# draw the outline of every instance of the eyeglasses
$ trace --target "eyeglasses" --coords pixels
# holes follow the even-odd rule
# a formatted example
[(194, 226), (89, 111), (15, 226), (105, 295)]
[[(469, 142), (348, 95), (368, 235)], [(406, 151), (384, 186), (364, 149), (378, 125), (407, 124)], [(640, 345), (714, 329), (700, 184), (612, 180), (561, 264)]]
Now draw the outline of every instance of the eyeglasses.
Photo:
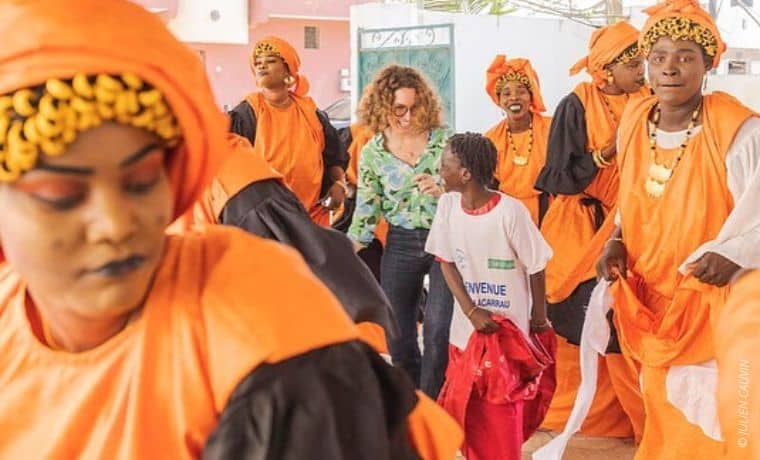
[(417, 107), (416, 106), (410, 107), (403, 105), (394, 105), (392, 108), (392, 112), (394, 116), (400, 118), (404, 116), (409, 112), (411, 111), (412, 114), (416, 113), (417, 109)]

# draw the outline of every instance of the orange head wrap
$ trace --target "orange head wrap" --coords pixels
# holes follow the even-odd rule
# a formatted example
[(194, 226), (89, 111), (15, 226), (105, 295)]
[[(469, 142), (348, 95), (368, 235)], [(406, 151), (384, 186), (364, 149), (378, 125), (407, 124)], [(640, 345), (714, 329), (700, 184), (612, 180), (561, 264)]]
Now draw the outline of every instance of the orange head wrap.
[(606, 81), (606, 74), (604, 67), (612, 62), (628, 48), (637, 43), (639, 36), (639, 31), (627, 22), (623, 21), (615, 24), (598, 29), (592, 35), (589, 44), (589, 54), (577, 62), (570, 70), (570, 75), (574, 75), (585, 68), (589, 74), (593, 77), (595, 83), (599, 85)]
[(251, 57), (252, 65), (256, 56), (262, 54), (271, 54), (279, 56), (285, 62), (292, 77), (296, 80), (291, 87), (291, 92), (299, 96), (304, 96), (308, 93), (310, 85), (306, 77), (299, 74), (300, 64), (300, 59), (294, 48), (286, 41), (277, 37), (270, 36), (262, 39), (257, 42)]
[[(178, 217), (191, 206), (204, 189), (228, 148), (226, 141), (227, 119), (217, 108), (202, 64), (195, 53), (177, 41), (157, 17), (140, 6), (125, 0), (53, 0), (41, 1), (7, 0), (0, 3), (0, 35), (5, 37), (0, 52), (0, 94), (8, 94), (20, 89), (39, 85), (51, 79), (70, 79), (78, 74), (134, 75), (148, 83), (163, 95), (178, 123), (182, 141), (170, 155), (167, 168), (174, 198), (174, 218)], [(22, 34), (18, 32), (19, 25), (28, 25)]]
[(507, 60), (505, 55), (499, 54), (495, 58), (487, 70), (486, 75), (486, 91), (494, 102), (499, 106), (499, 93), (503, 85), (503, 81), (514, 80), (522, 82), (529, 90), (531, 94), (531, 111), (535, 113), (540, 113), (546, 110), (542, 99), (539, 80), (529, 60), (521, 58)]
[(668, 0), (644, 10), (649, 16), (640, 35), (639, 46), (645, 56), (649, 54), (654, 43), (661, 37), (668, 37), (674, 40), (689, 40), (694, 42), (702, 48), (707, 56), (712, 58), (712, 68), (717, 67), (721, 56), (727, 47), (721, 38), (715, 22), (709, 14), (694, 0)]

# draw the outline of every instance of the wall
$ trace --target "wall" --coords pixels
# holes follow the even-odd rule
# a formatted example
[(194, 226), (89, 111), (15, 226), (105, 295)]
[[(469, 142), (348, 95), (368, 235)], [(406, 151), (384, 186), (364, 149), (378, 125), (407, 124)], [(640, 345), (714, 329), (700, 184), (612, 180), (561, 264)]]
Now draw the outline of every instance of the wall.
[[(552, 113), (557, 104), (584, 76), (568, 78), (568, 69), (585, 54), (587, 45), (592, 29), (572, 22), (555, 19), (532, 18), (511, 16), (498, 17), (482, 15), (457, 15), (416, 10), (415, 6), (398, 4), (370, 4), (351, 7), (351, 54), (352, 76), (357, 70), (357, 28), (374, 28), (453, 23), (454, 27), (456, 75), (455, 80), (455, 124), (458, 131), (470, 130), (483, 131), (499, 121), (502, 115), (485, 92), (485, 71), (496, 54), (503, 53), (510, 57), (525, 57), (530, 59), (541, 80), (542, 94), (549, 113)], [(353, 105), (355, 109), (358, 96), (356, 92), (356, 79), (354, 79)]]
[[(310, 93), (319, 107), (323, 108), (340, 98), (348, 95), (339, 90), (340, 68), (348, 68), (350, 50), (346, 43), (349, 33), (347, 22), (327, 21), (309, 21), (273, 19), (252, 29), (250, 39), (252, 44), (264, 36), (275, 35), (286, 40), (296, 47), (302, 62), (301, 72), (309, 79), (311, 87)], [(240, 46), (212, 44), (190, 43), (190, 47), (205, 54), (206, 68), (219, 105), (232, 108), (249, 93), (256, 90), (249, 63), (249, 54), (253, 45)], [(303, 50), (304, 28), (307, 24), (319, 27), (319, 49)]]

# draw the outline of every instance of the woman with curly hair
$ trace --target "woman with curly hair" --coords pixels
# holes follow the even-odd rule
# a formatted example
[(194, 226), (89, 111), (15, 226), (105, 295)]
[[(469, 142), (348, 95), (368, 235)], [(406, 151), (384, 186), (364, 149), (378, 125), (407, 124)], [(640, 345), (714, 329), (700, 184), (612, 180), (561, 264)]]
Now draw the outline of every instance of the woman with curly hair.
[[(388, 343), (394, 364), (406, 370), (423, 391), (435, 398), (442, 384), (447, 363), (448, 330), (452, 313), (453, 299), (446, 285), (438, 262), (423, 250), (442, 190), (436, 175), (442, 152), (450, 133), (441, 123), (441, 108), (437, 96), (417, 70), (407, 67), (393, 65), (382, 70), (365, 93), (359, 108), (360, 121), (376, 133), (362, 150), (358, 170), (357, 205), (348, 235), (360, 249), (371, 242), (377, 222), (383, 217), (390, 225), (381, 266), (381, 284), (393, 307), (399, 326), (399, 334)], [(430, 282), (423, 326), (424, 351), (421, 355), (418, 345), (416, 323), (417, 311), (425, 275), (429, 275)]]

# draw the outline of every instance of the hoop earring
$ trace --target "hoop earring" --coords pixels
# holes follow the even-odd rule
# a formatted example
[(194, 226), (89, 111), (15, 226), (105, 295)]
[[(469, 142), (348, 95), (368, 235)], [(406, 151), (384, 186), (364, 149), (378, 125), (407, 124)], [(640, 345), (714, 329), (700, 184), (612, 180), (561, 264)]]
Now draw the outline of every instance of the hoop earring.
[(287, 75), (289, 76), (285, 77), (284, 82), (287, 86), (292, 86), (294, 85), (296, 81), (294, 77), (291, 75)]

